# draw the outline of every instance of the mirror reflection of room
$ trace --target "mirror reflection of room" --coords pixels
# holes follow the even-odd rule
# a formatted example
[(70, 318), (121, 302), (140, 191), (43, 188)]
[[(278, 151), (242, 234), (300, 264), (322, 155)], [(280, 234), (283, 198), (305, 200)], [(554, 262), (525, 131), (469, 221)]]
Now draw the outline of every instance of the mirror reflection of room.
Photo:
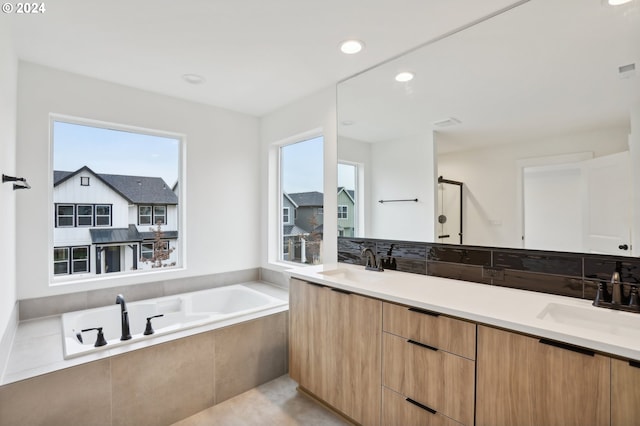
[[(640, 170), (631, 166), (640, 159), (640, 77), (635, 69), (640, 63), (640, 11), (636, 8), (614, 9), (603, 2), (532, 0), (449, 36), (426, 45), (338, 84), (339, 143), (338, 160), (360, 162), (371, 171), (363, 198), (364, 222), (357, 237), (458, 244), (474, 245), (624, 255), (634, 255), (633, 244), (640, 227), (632, 212), (640, 210), (640, 198), (631, 183), (640, 181)], [(461, 226), (464, 232), (448, 228), (455, 220), (448, 196), (455, 191), (438, 182), (438, 177), (462, 183)], [(376, 203), (381, 198), (418, 198), (421, 202), (392, 205)], [(393, 79), (400, 71), (411, 71), (412, 79), (400, 82)]]

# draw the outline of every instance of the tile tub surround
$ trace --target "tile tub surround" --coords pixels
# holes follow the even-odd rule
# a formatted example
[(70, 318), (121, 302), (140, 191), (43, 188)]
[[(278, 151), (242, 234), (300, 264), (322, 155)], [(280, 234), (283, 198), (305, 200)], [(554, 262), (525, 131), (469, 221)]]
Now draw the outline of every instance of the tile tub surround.
[[(62, 339), (61, 316), (57, 315), (19, 322), (15, 334), (3, 375), (0, 378), (0, 384), (6, 384), (43, 374), (124, 353), (131, 350), (142, 349), (151, 345), (163, 343), (183, 337), (235, 324), (239, 321), (254, 319), (266, 315), (285, 311), (289, 308), (285, 306), (247, 315), (241, 318), (232, 318), (219, 323), (212, 323), (174, 333), (152, 337), (151, 339), (138, 341), (122, 346), (117, 346), (97, 352), (65, 360), (63, 356)], [(288, 294), (287, 290), (268, 283), (260, 282), (242, 283), (253, 289), (283, 300), (288, 300)]]
[[(598, 282), (609, 282), (613, 272), (619, 269), (622, 282), (629, 284), (640, 284), (640, 259), (627, 257), (533, 250), (467, 246), (361, 238), (338, 237), (338, 262), (361, 265), (360, 247), (364, 246), (372, 248), (380, 259), (388, 259), (391, 244), (395, 247), (391, 252), (399, 271), (454, 279), (591, 300), (595, 297)], [(625, 284), (625, 293), (629, 290)]]
[(103, 425), (151, 425), (172, 424), (225, 400), (285, 374), (287, 366), (287, 334), (288, 312), (285, 311), (218, 329), (193, 335), (19, 381), (0, 387), (0, 425), (40, 425), (63, 424)]

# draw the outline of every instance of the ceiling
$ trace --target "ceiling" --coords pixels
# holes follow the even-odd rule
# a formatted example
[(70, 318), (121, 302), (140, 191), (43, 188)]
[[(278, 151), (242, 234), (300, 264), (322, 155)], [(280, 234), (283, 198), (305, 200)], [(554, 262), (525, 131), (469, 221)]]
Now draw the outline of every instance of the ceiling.
[[(1, 14), (0, 25), (11, 24), (16, 54), (22, 60), (129, 86), (228, 109), (259, 117), (415, 47), (425, 42), (516, 2), (512, 0), (328, 0), (321, 1), (289, 0), (91, 0), (56, 0), (45, 3), (47, 11), (38, 15)], [(351, 38), (363, 40), (367, 46), (361, 54), (346, 56), (337, 49), (340, 42)], [(187, 84), (181, 76), (189, 73), (201, 75), (207, 80), (199, 85)]]

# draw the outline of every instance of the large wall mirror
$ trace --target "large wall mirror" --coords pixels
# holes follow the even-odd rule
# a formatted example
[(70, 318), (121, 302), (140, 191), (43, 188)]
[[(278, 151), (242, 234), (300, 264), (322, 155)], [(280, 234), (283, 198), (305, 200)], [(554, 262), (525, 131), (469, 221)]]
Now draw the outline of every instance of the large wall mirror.
[[(348, 178), (338, 177), (338, 185), (352, 191), (358, 221), (354, 230), (339, 229), (339, 234), (347, 236), (470, 245), (629, 255), (640, 254), (640, 240), (635, 251), (631, 245), (640, 227), (639, 201), (640, 153), (640, 0), (613, 7), (605, 0), (530, 0), (467, 28), (416, 49), (338, 84), (338, 164), (349, 166)], [(408, 82), (395, 80), (401, 72), (410, 73)]]

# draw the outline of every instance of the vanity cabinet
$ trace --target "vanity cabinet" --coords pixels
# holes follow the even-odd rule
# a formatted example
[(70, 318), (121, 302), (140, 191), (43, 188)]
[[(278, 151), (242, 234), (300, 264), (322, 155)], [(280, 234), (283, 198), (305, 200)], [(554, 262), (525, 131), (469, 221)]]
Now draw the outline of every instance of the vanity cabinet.
[(629, 361), (616, 359), (612, 359), (611, 364), (611, 422), (612, 426), (630, 426), (640, 424), (640, 363), (636, 361)]
[(475, 359), (476, 324), (419, 309), (384, 302), (383, 307), (383, 424), (413, 424), (442, 425), (455, 424), (474, 425)]
[(506, 425), (609, 425), (611, 412), (610, 398), (611, 358), (587, 350), (562, 343), (527, 336), (486, 326), (478, 326), (477, 369), (476, 426), (489, 425), (495, 426)]
[(289, 375), (303, 389), (331, 406), (356, 422), (365, 425), (380, 425), (382, 302), (337, 289), (305, 282), (297, 279), (291, 279), (289, 308), (290, 322), (290, 356)]

